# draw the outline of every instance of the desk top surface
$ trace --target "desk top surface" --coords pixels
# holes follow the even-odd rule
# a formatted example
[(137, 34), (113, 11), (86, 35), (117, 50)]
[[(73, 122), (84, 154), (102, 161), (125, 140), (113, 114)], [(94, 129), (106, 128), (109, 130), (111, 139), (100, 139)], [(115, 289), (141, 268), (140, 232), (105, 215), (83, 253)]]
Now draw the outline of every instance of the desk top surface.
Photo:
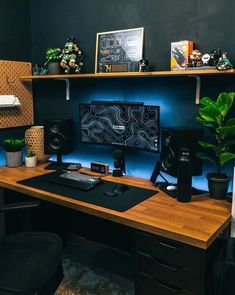
[[(11, 168), (0, 166), (0, 186), (6, 188), (16, 191), (44, 200), (76, 210), (122, 224), (157, 235), (175, 240), (203, 249), (207, 249), (221, 231), (229, 224), (231, 217), (231, 205), (225, 201), (212, 199), (205, 195), (192, 196), (192, 202), (186, 203), (181, 203), (170, 197), (162, 191), (128, 210), (124, 212), (120, 212), (87, 203), (44, 191), (26, 186), (16, 183), (17, 181), (51, 172), (44, 169), (45, 164), (41, 164), (34, 168), (27, 168), (23, 166), (16, 168)], [(105, 180), (127, 184), (154, 190), (159, 190), (149, 181), (144, 179), (126, 176), (120, 177), (113, 177), (110, 175), (104, 177)]]

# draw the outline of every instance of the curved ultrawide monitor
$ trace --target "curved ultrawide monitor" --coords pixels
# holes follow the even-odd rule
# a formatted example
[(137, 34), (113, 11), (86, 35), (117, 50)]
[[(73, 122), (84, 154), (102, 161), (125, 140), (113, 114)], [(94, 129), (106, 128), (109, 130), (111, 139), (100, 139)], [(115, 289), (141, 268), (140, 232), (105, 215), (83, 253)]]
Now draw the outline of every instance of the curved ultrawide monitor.
[(159, 114), (160, 110), (159, 106), (153, 106), (133, 103), (111, 102), (95, 102), (90, 104), (80, 104), (80, 112), (81, 142), (86, 143), (108, 145), (131, 148), (140, 149), (153, 152), (159, 152), (159, 139), (160, 135), (159, 118)]

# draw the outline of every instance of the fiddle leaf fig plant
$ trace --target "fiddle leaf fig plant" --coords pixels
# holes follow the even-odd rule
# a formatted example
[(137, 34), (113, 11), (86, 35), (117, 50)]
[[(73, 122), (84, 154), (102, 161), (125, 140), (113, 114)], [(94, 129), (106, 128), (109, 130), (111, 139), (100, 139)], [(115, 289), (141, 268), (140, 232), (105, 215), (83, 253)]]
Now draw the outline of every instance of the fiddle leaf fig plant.
[(209, 130), (211, 137), (211, 142), (203, 141), (199, 141), (200, 146), (206, 151), (204, 152), (198, 152), (197, 157), (210, 162), (214, 166), (216, 167), (217, 173), (221, 173), (221, 169), (224, 165), (224, 164), (233, 159), (235, 159), (235, 118), (229, 117), (229, 112), (234, 102), (235, 92), (226, 93), (228, 92), (223, 92), (218, 95), (216, 102), (209, 97), (205, 97), (200, 100), (200, 104), (203, 106), (199, 110), (199, 114), (196, 118), (196, 122), (197, 122), (205, 127)]

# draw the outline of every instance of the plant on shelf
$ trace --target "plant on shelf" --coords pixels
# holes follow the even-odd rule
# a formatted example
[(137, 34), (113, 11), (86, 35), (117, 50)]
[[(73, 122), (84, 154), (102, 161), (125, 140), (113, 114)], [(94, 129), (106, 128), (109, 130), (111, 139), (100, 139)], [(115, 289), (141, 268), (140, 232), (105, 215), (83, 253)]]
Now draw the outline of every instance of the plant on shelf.
[(234, 102), (235, 93), (233, 91), (229, 93), (225, 92), (220, 93), (215, 101), (208, 97), (204, 97), (199, 101), (202, 106), (199, 110), (199, 116), (196, 117), (196, 121), (208, 129), (210, 137), (210, 141), (199, 141), (200, 146), (206, 151), (204, 152), (198, 152), (197, 156), (202, 159), (210, 162), (215, 167), (216, 171), (213, 173), (208, 173), (207, 175), (209, 191), (211, 197), (217, 199), (222, 199), (226, 197), (229, 182), (231, 178), (229, 175), (221, 172), (224, 165), (235, 158), (235, 118), (230, 117), (230, 110)]
[(45, 65), (47, 65), (48, 69), (48, 73), (51, 74), (59, 74), (61, 73), (60, 60), (61, 62), (62, 53), (60, 48), (47, 48), (46, 52), (45, 57), (46, 60)]
[(17, 167), (22, 165), (22, 150), (25, 144), (25, 143), (24, 139), (17, 139), (10, 138), (2, 140), (4, 141), (2, 145), (5, 151), (6, 159), (6, 165), (10, 167)]

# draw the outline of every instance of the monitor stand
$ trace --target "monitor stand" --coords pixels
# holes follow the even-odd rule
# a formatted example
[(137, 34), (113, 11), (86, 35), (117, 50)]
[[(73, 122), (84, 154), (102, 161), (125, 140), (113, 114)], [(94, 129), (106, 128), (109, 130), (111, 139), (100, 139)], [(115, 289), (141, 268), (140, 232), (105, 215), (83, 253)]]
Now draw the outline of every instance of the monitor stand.
[(62, 160), (62, 156), (61, 154), (57, 154), (56, 156), (57, 158), (56, 162), (54, 161), (50, 161), (50, 164), (45, 167), (46, 170), (67, 170), (69, 166), (70, 165), (75, 163), (63, 163)]

